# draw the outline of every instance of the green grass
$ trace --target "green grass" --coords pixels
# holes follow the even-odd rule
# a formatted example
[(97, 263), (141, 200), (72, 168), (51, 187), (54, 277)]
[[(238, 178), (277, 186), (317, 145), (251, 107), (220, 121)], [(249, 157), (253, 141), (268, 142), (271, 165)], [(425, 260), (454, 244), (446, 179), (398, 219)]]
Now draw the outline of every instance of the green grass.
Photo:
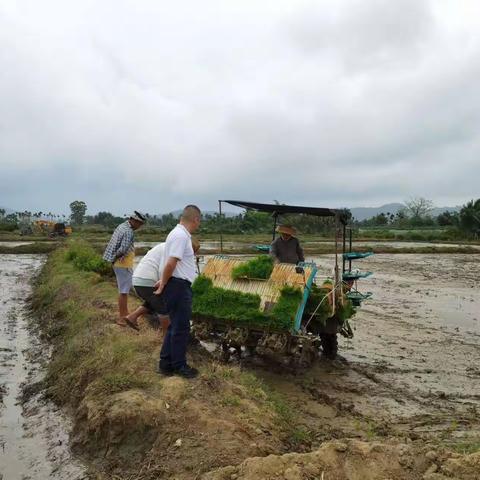
[(148, 382), (131, 373), (114, 372), (116, 373), (109, 373), (95, 383), (91, 388), (95, 389), (97, 393), (105, 395), (117, 393), (123, 391), (134, 389), (143, 389), (148, 387)]
[(229, 407), (239, 407), (241, 404), (241, 400), (238, 396), (230, 394), (225, 394), (221, 400), (221, 404), (224, 406)]
[(471, 454), (480, 451), (480, 439), (478, 438), (476, 439), (472, 439), (468, 441), (465, 441), (452, 444), (450, 447), (451, 448), (455, 451), (462, 454)]
[[(32, 318), (53, 347), (53, 351), (44, 383), (46, 395), (75, 414), (73, 418), (76, 437), (85, 448), (83, 452), (89, 460), (102, 462), (108, 450), (108, 460), (130, 477), (136, 475), (141, 467), (142, 455), (130, 455), (132, 450), (159, 455), (158, 449), (164, 449), (166, 436), (171, 434), (171, 428), (180, 429), (186, 444), (200, 444), (212, 431), (210, 426), (223, 420), (218, 415), (227, 415), (235, 431), (251, 430), (264, 432), (277, 444), (290, 438), (300, 441), (302, 434), (295, 431), (297, 420), (295, 412), (287, 398), (258, 378), (254, 371), (243, 371), (237, 366), (219, 364), (197, 350), (192, 351), (189, 359), (200, 371), (199, 379), (192, 381), (160, 376), (154, 371), (161, 342), (157, 332), (144, 327), (139, 334), (115, 325), (117, 313), (117, 290), (114, 281), (95, 272), (78, 269), (67, 250), (72, 245), (69, 241), (66, 246), (51, 253), (35, 283), (32, 304), (35, 314)], [(241, 442), (228, 428), (224, 435), (228, 442)], [(193, 464), (187, 462), (179, 471), (198, 466), (193, 458)], [(139, 303), (131, 300), (130, 307), (134, 308)], [(212, 460), (204, 449), (201, 454)], [(185, 418), (191, 423), (185, 428)]]
[(276, 415), (277, 422), (282, 429), (289, 432), (294, 428), (295, 420), (294, 410), (287, 400), (285, 396), (268, 386), (264, 381), (257, 377), (254, 373), (242, 371), (239, 375), (239, 383), (246, 387), (248, 393), (251, 398), (264, 398), (270, 405)]
[(66, 251), (65, 256), (66, 260), (73, 263), (73, 264), (78, 270), (90, 272), (95, 272), (107, 276), (112, 275), (112, 269), (111, 264), (105, 261), (102, 257), (91, 245), (84, 241), (71, 241), (67, 250)]
[(314, 439), (313, 431), (307, 429), (303, 426), (300, 425), (293, 428), (288, 438), (288, 442), (290, 443), (293, 448), (297, 448), (301, 446), (307, 445), (311, 445)]
[[(61, 404), (77, 404), (87, 391), (105, 395), (132, 388), (144, 387), (155, 388), (155, 383), (152, 379), (155, 375), (152, 368), (152, 354), (157, 347), (156, 342), (151, 344), (138, 336), (126, 334), (112, 326), (116, 313), (116, 299), (117, 293), (114, 285), (95, 272), (78, 269), (73, 260), (80, 257), (69, 254), (67, 249), (59, 249), (51, 254), (35, 285), (33, 299), (33, 305), (40, 320), (40, 325), (43, 333), (54, 345), (55, 351), (46, 376), (47, 393)], [(105, 316), (109, 311), (112, 317), (106, 322)], [(71, 246), (72, 250), (78, 253), (77, 246)]]

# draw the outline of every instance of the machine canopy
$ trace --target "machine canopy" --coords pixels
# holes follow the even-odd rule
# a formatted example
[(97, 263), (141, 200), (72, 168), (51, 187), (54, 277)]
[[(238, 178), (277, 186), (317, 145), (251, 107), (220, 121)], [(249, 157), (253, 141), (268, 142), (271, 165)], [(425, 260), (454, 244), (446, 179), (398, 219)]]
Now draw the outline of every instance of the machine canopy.
[(222, 202), (227, 203), (242, 208), (270, 213), (277, 216), (284, 214), (306, 214), (321, 217), (333, 217), (337, 216), (342, 223), (346, 223), (347, 219), (344, 210), (316, 207), (298, 206), (279, 204), (269, 204), (232, 200), (219, 200)]

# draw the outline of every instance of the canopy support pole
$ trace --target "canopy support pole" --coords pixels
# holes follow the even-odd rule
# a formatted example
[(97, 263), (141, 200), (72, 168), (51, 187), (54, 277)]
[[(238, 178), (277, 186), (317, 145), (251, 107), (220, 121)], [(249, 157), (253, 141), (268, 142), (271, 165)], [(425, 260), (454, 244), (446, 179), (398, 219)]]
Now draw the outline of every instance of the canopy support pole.
[(222, 232), (223, 228), (222, 222), (223, 224), (222, 217), (222, 202), (223, 201), (219, 200), (219, 211), (220, 229), (220, 252), (223, 253), (223, 236)]
[(275, 212), (273, 213), (274, 221), (272, 236), (272, 243), (275, 239), (276, 235), (276, 231), (278, 215), (277, 212)]

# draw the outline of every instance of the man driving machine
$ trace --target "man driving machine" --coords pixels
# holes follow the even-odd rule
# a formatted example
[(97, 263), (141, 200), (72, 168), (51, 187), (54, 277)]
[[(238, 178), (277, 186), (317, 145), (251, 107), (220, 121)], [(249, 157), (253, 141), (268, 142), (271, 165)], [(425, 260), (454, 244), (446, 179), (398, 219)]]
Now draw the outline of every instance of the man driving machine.
[(270, 249), (270, 254), (276, 263), (285, 263), (296, 264), (304, 261), (304, 254), (298, 239), (295, 237), (296, 231), (294, 227), (285, 224), (277, 227), (276, 231), (281, 235), (272, 242)]

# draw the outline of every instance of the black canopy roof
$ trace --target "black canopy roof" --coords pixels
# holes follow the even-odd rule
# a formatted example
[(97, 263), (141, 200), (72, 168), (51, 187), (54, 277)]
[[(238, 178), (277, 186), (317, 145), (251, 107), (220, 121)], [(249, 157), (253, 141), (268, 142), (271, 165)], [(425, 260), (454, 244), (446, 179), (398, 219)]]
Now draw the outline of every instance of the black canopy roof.
[(223, 202), (242, 208), (254, 210), (262, 212), (266, 212), (278, 215), (285, 214), (305, 214), (323, 217), (332, 217), (339, 215), (340, 220), (343, 221), (345, 216), (342, 210), (314, 207), (298, 206), (274, 204), (269, 204), (231, 200), (220, 200)]

